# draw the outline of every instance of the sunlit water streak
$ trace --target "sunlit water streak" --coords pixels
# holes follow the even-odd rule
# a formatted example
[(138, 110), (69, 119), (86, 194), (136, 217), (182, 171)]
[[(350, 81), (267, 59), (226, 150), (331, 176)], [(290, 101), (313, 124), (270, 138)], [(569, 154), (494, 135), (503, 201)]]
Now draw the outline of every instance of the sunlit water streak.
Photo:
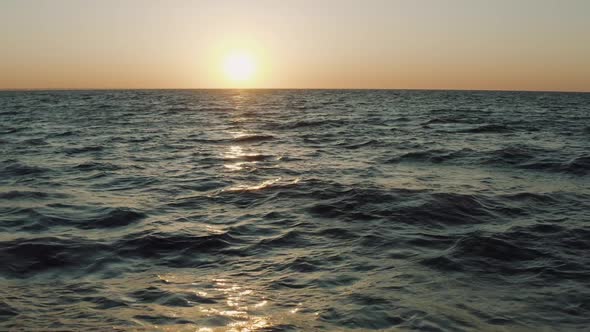
[(590, 262), (587, 254), (590, 247), (590, 94), (415, 91), (112, 91), (0, 92), (0, 228), (0, 330), (82, 330), (245, 331), (390, 330), (465, 331), (480, 330), (584, 330), (590, 323)]

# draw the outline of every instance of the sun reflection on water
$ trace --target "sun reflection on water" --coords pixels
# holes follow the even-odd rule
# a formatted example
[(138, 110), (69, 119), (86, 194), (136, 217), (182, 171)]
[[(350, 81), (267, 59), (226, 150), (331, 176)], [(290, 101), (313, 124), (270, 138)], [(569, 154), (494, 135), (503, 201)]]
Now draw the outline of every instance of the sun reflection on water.
[(260, 154), (255, 152), (247, 151), (242, 146), (238, 145), (231, 145), (228, 150), (224, 152), (222, 156), (224, 160), (224, 166), (227, 170), (234, 171), (241, 171), (247, 169), (255, 169), (255, 165), (265, 157)]
[[(209, 316), (224, 316), (233, 320), (226, 326), (227, 331), (238, 332), (248, 332), (272, 326), (270, 318), (263, 315), (255, 315), (250, 312), (250, 307), (255, 308), (260, 308), (265, 306), (268, 302), (265, 298), (260, 296), (252, 289), (243, 287), (226, 279), (213, 279), (214, 290), (223, 294), (226, 300), (225, 303), (227, 307), (222, 309), (214, 308), (200, 308), (201, 312)], [(206, 327), (202, 331), (214, 331), (212, 328)]]
[[(222, 154), (224, 162), (224, 168), (232, 172), (243, 171), (252, 171), (256, 170), (256, 165), (271, 158), (250, 147), (246, 148), (241, 145), (230, 145)], [(287, 182), (283, 181), (281, 177), (264, 180), (260, 182), (243, 184), (238, 184), (223, 190), (231, 192), (240, 191), (256, 191), (277, 185), (291, 185), (296, 184), (300, 181), (299, 177)], [(234, 131), (229, 133), (235, 138), (244, 137), (248, 137), (252, 134), (241, 131)], [(281, 158), (275, 158), (277, 161)]]
[(168, 317), (191, 317), (198, 321), (209, 321), (209, 324), (198, 326), (192, 325), (192, 329), (187, 329), (187, 325), (161, 326), (154, 326), (154, 330), (177, 331), (189, 331), (212, 332), (220, 331), (241, 332), (247, 332), (270, 328), (280, 323), (284, 316), (283, 314), (271, 314), (273, 308), (269, 308), (271, 302), (256, 289), (226, 278), (218, 278), (203, 282), (194, 282), (194, 277), (189, 274), (168, 274), (156, 276), (162, 283), (158, 288), (169, 294), (193, 294), (199, 297), (203, 302), (196, 300), (188, 302), (189, 306), (172, 308), (158, 305), (151, 308)]
[[(288, 316), (292, 319), (293, 315), (303, 315), (298, 311), (303, 307), (301, 303), (278, 310), (281, 304), (272, 302), (258, 290), (232, 278), (214, 278), (208, 286), (201, 283), (191, 283), (195, 287), (204, 288), (208, 290), (194, 290), (195, 294), (202, 298), (211, 300), (211, 304), (203, 303), (195, 303), (195, 315), (207, 317), (212, 323), (208, 326), (200, 326), (195, 330), (201, 332), (228, 331), (235, 332), (249, 332), (269, 329), (278, 324)], [(274, 136), (249, 131), (235, 130), (229, 130), (224, 132), (230, 139), (233, 144), (223, 146), (220, 152), (222, 157), (224, 170), (232, 173), (231, 177), (234, 182), (232, 186), (222, 190), (228, 192), (243, 192), (258, 191), (277, 186), (287, 186), (297, 184), (301, 179), (284, 180), (280, 177), (250, 178), (246, 175), (262, 168), (272, 167), (274, 162), (280, 161), (280, 157), (274, 157), (260, 142), (272, 141)], [(235, 112), (231, 116), (232, 126), (253, 119), (243, 116), (243, 107), (248, 102), (240, 92), (233, 97)], [(245, 178), (239, 178), (235, 176), (235, 172), (244, 172)], [(217, 230), (209, 229), (212, 233)]]

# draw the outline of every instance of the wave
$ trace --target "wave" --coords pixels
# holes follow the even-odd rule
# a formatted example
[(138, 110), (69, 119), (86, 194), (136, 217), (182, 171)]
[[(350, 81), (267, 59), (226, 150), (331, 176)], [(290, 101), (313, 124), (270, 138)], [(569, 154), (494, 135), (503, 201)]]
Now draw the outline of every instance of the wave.
[(531, 170), (560, 173), (582, 176), (590, 174), (590, 156), (584, 155), (577, 156), (568, 160), (564, 160), (559, 151), (550, 150), (532, 146), (508, 146), (496, 150), (488, 151), (478, 151), (468, 148), (457, 150), (438, 149), (418, 150), (407, 152), (403, 152), (396, 156), (387, 158), (382, 158), (383, 162), (392, 164), (405, 162), (444, 163), (451, 162), (456, 165), (479, 165), (511, 167), (517, 169)]
[(354, 150), (362, 148), (370, 147), (381, 146), (383, 143), (377, 140), (375, 140), (371, 139), (360, 143), (352, 144), (343, 144), (343, 147), (346, 149)]
[(86, 229), (109, 228), (127, 226), (136, 222), (146, 217), (144, 213), (125, 208), (111, 208), (102, 211), (100, 217), (87, 220), (81, 222), (77, 222), (77, 227), (82, 229)]
[(18, 316), (20, 313), (17, 309), (11, 306), (7, 303), (3, 301), (0, 301), (0, 317), (4, 319), (6, 319), (10, 317)]
[(260, 134), (256, 135), (245, 135), (236, 137), (232, 139), (232, 141), (240, 143), (244, 143), (257, 142), (274, 140), (276, 137), (272, 135), (265, 135)]
[[(196, 260), (199, 259), (198, 255), (209, 252), (214, 252), (228, 247), (238, 240), (228, 233), (201, 236), (197, 236), (189, 234), (170, 234), (146, 231), (126, 236), (112, 245), (115, 251), (118, 255), (134, 257), (154, 258), (161, 257), (166, 258), (160, 263), (171, 266), (194, 266)], [(190, 259), (190, 254), (195, 255), (194, 260)]]
[(109, 163), (91, 162), (85, 162), (87, 163), (82, 163), (75, 166), (73, 167), (76, 169), (82, 171), (112, 171), (121, 169), (123, 168), (119, 166), (114, 164)]
[(512, 131), (508, 126), (500, 124), (486, 124), (477, 127), (463, 130), (461, 130), (461, 132), (466, 133), (503, 133)]
[(271, 159), (271, 158), (275, 158), (277, 157), (273, 155), (259, 154), (243, 154), (245, 155), (236, 156), (232, 156), (223, 158), (224, 161), (237, 161), (256, 162), (265, 161)]
[(524, 162), (518, 165), (519, 169), (520, 168), (535, 170), (539, 170), (553, 172), (569, 173), (569, 174), (582, 176), (590, 174), (590, 156), (580, 156), (564, 162), (556, 161), (535, 160), (528, 162)]
[(46, 199), (50, 197), (58, 197), (62, 198), (68, 196), (64, 194), (59, 194), (36, 191), (26, 191), (14, 190), (12, 191), (4, 192), (0, 192), (0, 199), (12, 200), (15, 199)]
[(1, 177), (9, 178), (15, 176), (35, 175), (39, 175), (50, 171), (46, 168), (37, 166), (29, 165), (13, 160), (9, 160), (1, 164), (0, 173)]
[(590, 156), (581, 156), (572, 159), (567, 162), (560, 165), (560, 170), (566, 172), (579, 175), (586, 175), (590, 173)]
[(439, 116), (428, 120), (422, 123), (423, 125), (442, 124), (468, 123), (472, 123), (476, 122), (477, 118), (473, 118), (464, 116), (464, 114), (455, 114), (453, 115)]
[(547, 259), (548, 254), (539, 250), (519, 243), (514, 239), (506, 239), (491, 235), (490, 236), (473, 234), (464, 237), (458, 240), (452, 247), (448, 249), (446, 254), (424, 259), (420, 262), (428, 267), (450, 271), (470, 271), (484, 273), (499, 273), (512, 274), (520, 272), (526, 272), (527, 268), (531, 266), (526, 263), (541, 259)]
[(176, 306), (185, 307), (192, 307), (194, 303), (203, 304), (212, 304), (218, 302), (213, 299), (199, 295), (193, 292), (183, 292), (181, 293), (168, 291), (158, 287), (152, 286), (146, 289), (133, 292), (129, 294), (130, 297), (142, 303), (153, 303), (166, 306), (178, 307)]
[(428, 111), (431, 113), (442, 113), (461, 114), (477, 114), (486, 111), (484, 111), (480, 109), (472, 109), (452, 108), (439, 108), (435, 109), (432, 109)]
[(234, 108), (230, 107), (219, 107), (213, 106), (211, 107), (204, 107), (198, 108), (198, 111), (201, 112), (223, 112), (232, 113), (238, 111)]
[(568, 248), (574, 248), (578, 250), (586, 250), (590, 248), (590, 242), (586, 236), (590, 233), (586, 230), (578, 229), (567, 229), (558, 225), (544, 224), (536, 224), (526, 227), (516, 227), (506, 232), (493, 234), (472, 233), (461, 237), (441, 255), (437, 255), (423, 259), (421, 263), (429, 267), (449, 271), (470, 271), (476, 273), (497, 273), (508, 276), (529, 275), (544, 279), (578, 278), (588, 272), (583, 259), (573, 258), (568, 262), (564, 262), (559, 253)]
[(63, 131), (61, 132), (54, 132), (48, 133), (46, 137), (49, 138), (56, 138), (74, 136), (78, 134), (74, 131)]
[(32, 276), (39, 273), (65, 269), (84, 270), (88, 269), (95, 270), (98, 265), (104, 268), (105, 264), (119, 262), (127, 258), (146, 258), (159, 259), (158, 264), (173, 267), (192, 267), (215, 262), (210, 260), (204, 260), (199, 255), (214, 252), (228, 247), (237, 240), (227, 233), (203, 236), (197, 236), (186, 234), (169, 234), (145, 231), (129, 235), (113, 242), (102, 242), (80, 238), (48, 237), (40, 237), (25, 239), (21, 238), (7, 241), (0, 241), (0, 258), (3, 263), (0, 269), (0, 275), (14, 277), (23, 277)]
[(194, 112), (195, 110), (195, 109), (188, 107), (169, 107), (171, 108), (167, 108), (164, 114), (168, 115), (172, 114), (188, 112)]
[[(28, 207), (16, 208), (6, 212), (6, 219), (11, 218), (4, 223), (4, 227), (12, 227), (22, 231), (33, 231), (38, 232), (57, 227), (68, 228), (74, 227), (83, 230), (116, 228), (131, 225), (145, 218), (147, 214), (128, 208), (96, 208), (55, 203), (44, 207), (38, 208)], [(9, 192), (4, 194), (1, 198), (27, 200), (29, 201), (33, 199), (38, 200), (50, 198), (69, 198), (70, 196), (64, 194), (27, 192)], [(78, 210), (78, 214), (73, 212)]]
[(290, 181), (284, 181), (280, 178), (275, 178), (277, 179), (272, 179), (264, 181), (260, 183), (249, 185), (239, 185), (228, 188), (223, 190), (223, 192), (238, 192), (242, 193), (259, 191), (267, 189), (290, 188), (296, 185), (300, 182), (299, 178), (294, 179)]
[(37, 146), (48, 145), (48, 144), (44, 139), (38, 138), (34, 138), (36, 139), (28, 139), (21, 142), (21, 144), (23, 144), (29, 146)]
[(365, 220), (386, 220), (396, 223), (411, 224), (439, 228), (451, 225), (467, 225), (487, 222), (493, 220), (497, 213), (508, 213), (509, 208), (484, 196), (467, 195), (448, 193), (431, 193), (421, 190), (396, 190), (384, 191), (374, 188), (352, 189), (339, 194), (337, 198), (324, 199), (308, 207), (308, 212), (316, 216), (324, 218), (335, 218), (352, 221)]
[(80, 154), (90, 152), (100, 152), (104, 150), (104, 147), (100, 146), (83, 146), (79, 147), (75, 147), (69, 148), (64, 149), (64, 152), (69, 155)]
[(425, 162), (440, 163), (454, 159), (462, 158), (471, 156), (473, 152), (471, 149), (462, 149), (456, 151), (438, 150), (434, 150), (414, 151), (405, 153), (387, 160), (387, 163), (395, 163), (407, 161), (414, 162)]
[(544, 154), (548, 152), (548, 151), (533, 147), (525, 146), (509, 146), (490, 152), (488, 157), (482, 162), (490, 164), (496, 163), (505, 164), (519, 164), (531, 160), (540, 154)]
[(0, 126), (0, 135), (4, 135), (13, 134), (21, 131), (25, 129), (21, 127), (14, 127), (4, 126)]
[(346, 125), (348, 121), (342, 120), (325, 119), (321, 120), (301, 120), (293, 121), (277, 124), (267, 126), (268, 129), (290, 129), (309, 128), (326, 126), (329, 127), (336, 127)]
[(558, 151), (549, 150), (531, 146), (510, 146), (489, 152), (487, 155), (482, 154), (481, 161), (482, 164), (500, 165), (507, 165), (522, 169), (534, 170), (552, 172), (568, 173), (575, 175), (587, 175), (590, 168), (590, 157), (585, 155), (577, 156), (569, 160), (563, 160)]
[(107, 251), (108, 247), (95, 241), (86, 240), (79, 238), (71, 239), (55, 237), (40, 237), (28, 239), (18, 239), (0, 242), (0, 258), (3, 263), (0, 267), (0, 275), (9, 276), (25, 276), (52, 269), (60, 269), (79, 266), (87, 264), (89, 260), (102, 252)]

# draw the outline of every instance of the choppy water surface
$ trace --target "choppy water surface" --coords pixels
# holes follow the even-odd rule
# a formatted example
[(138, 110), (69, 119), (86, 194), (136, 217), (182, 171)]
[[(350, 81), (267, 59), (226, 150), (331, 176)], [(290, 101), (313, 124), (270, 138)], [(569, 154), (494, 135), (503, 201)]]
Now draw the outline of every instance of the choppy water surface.
[(396, 91), (66, 91), (58, 92), (1, 92), (0, 102), (0, 330), (81, 330), (96, 329), (232, 331), (394, 330), (455, 331), (468, 330), (584, 330), (590, 323), (590, 94)]

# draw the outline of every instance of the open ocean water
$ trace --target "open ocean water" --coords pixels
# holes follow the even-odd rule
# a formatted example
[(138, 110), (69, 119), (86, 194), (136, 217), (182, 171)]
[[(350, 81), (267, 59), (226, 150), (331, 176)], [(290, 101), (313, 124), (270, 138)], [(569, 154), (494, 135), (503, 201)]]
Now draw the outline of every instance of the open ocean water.
[(108, 91), (0, 92), (0, 330), (29, 331), (45, 330), (286, 331), (396, 330), (441, 331), (589, 331), (590, 322), (590, 94), (503, 92), (281, 90), (168, 90), (160, 91)]

